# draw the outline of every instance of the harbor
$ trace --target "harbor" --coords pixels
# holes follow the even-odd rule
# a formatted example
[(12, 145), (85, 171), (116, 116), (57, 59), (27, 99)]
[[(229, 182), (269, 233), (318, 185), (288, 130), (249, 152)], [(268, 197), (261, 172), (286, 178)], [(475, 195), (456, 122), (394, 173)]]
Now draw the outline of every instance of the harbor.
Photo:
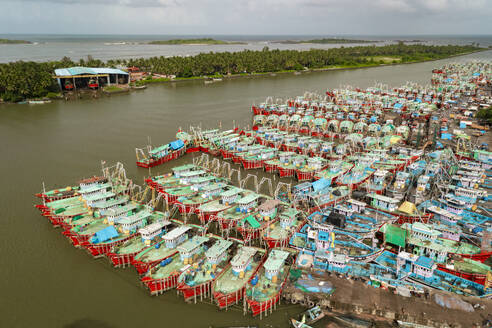
[[(143, 184), (137, 183), (127, 173), (128, 164), (101, 162), (101, 172), (53, 190), (43, 184), (36, 207), (77, 248), (84, 249), (94, 258), (107, 257), (114, 268), (133, 266), (142, 285), (155, 297), (174, 290), (189, 303), (210, 303), (225, 311), (232, 309), (261, 320), (287, 304), (316, 308), (326, 314), (342, 310), (340, 294), (360, 283), (366, 288), (382, 289), (392, 294), (428, 304), (428, 311), (439, 312), (436, 305), (466, 312), (487, 312), (492, 294), (491, 200), (488, 194), (492, 183), (492, 154), (489, 150), (490, 132), (473, 114), (492, 105), (490, 61), (471, 61), (466, 63), (450, 63), (432, 69), (430, 83), (424, 86), (410, 81), (396, 87), (380, 83), (364, 88), (346, 86), (282, 98), (269, 97), (250, 108), (250, 123), (241, 126), (234, 119), (231, 128), (191, 125), (177, 130), (174, 138), (163, 144), (135, 147), (136, 164), (143, 173)], [(422, 315), (404, 307), (356, 305), (343, 311), (375, 316), (402, 325), (442, 326), (450, 321)], [(471, 315), (460, 318), (460, 326), (476, 325)], [(353, 320), (336, 316), (340, 322)], [(348, 288), (343, 280), (354, 281)], [(305, 322), (292, 325), (310, 327)]]
[[(234, 130), (253, 131), (252, 105), (259, 105), (271, 95), (281, 93), (276, 89), (260, 90), (272, 82), (266, 78), (254, 81), (257, 85), (245, 95), (239, 90), (254, 83), (249, 81), (233, 81), (223, 85), (215, 85), (202, 91), (203, 83), (175, 87), (174, 92), (192, 97), (183, 104), (173, 103), (171, 97), (154, 106), (146, 98), (153, 97), (173, 86), (151, 87), (145, 91), (146, 96), (134, 95), (101, 100), (101, 105), (91, 108), (95, 104), (89, 100), (73, 103), (62, 113), (59, 108), (65, 104), (50, 104), (42, 111), (27, 108), (23, 109), (49, 124), (47, 128), (36, 132), (36, 137), (43, 141), (42, 154), (38, 153), (31, 142), (21, 138), (14, 148), (22, 146), (25, 151), (18, 159), (25, 163), (35, 159), (40, 165), (49, 164), (50, 169), (24, 173), (22, 177), (7, 177), (7, 182), (24, 181), (20, 188), (31, 196), (23, 201), (32, 204), (32, 194), (40, 192), (44, 180), (47, 189), (76, 185), (79, 179), (101, 174), (101, 159), (107, 161), (106, 166), (122, 162), (129, 178), (146, 189), (144, 178), (171, 173), (172, 168), (194, 163), (202, 157), (202, 152), (189, 153), (152, 168), (140, 168), (135, 165), (135, 148), (141, 148), (147, 144), (149, 135), (154, 146), (165, 145), (176, 140), (177, 128), (190, 133), (190, 124), (197, 126), (202, 122), (202, 131), (216, 129), (221, 131)], [(25, 245), (21, 245), (26, 264), (36, 264), (35, 270), (46, 283), (46, 287), (33, 283), (16, 287), (21, 294), (26, 294), (27, 288), (39, 291), (31, 294), (30, 303), (40, 299), (43, 290), (53, 289), (71, 301), (53, 300), (53, 305), (63, 310), (59, 316), (47, 319), (58, 324), (70, 324), (71, 318), (79, 317), (81, 321), (97, 324), (99, 320), (118, 323), (135, 322), (136, 318), (117, 309), (133, 302), (146, 313), (158, 313), (163, 308), (180, 313), (175, 320), (198, 324), (192, 317), (186, 318), (185, 312), (210, 316), (212, 326), (241, 325), (270, 325), (282, 327), (292, 318), (296, 318), (304, 309), (284, 296), (273, 312), (259, 321), (248, 312), (244, 315), (244, 303), (229, 307), (227, 311), (218, 311), (217, 305), (210, 301), (210, 294), (195, 303), (193, 296), (187, 305), (183, 296), (176, 295), (176, 289), (167, 291), (156, 297), (150, 297), (148, 290), (140, 287), (136, 269), (126, 264), (115, 270), (109, 259), (103, 257), (93, 262), (85, 253), (68, 246), (67, 238), (59, 233), (60, 229), (53, 230), (47, 220), (40, 220), (38, 210), (30, 209), (19, 213), (7, 212), (8, 224), (18, 225), (20, 230), (11, 237), (15, 237), (22, 231), (28, 233), (36, 231)], [(318, 94), (339, 88), (342, 79), (363, 89), (374, 86), (374, 76), (392, 86), (400, 86), (413, 79), (408, 74), (395, 81), (394, 73), (386, 76), (386, 67), (367, 70), (313, 74), (313, 84), (301, 87), (289, 77), (276, 78), (284, 98), (301, 96), (305, 89), (318, 90)], [(261, 169), (241, 170), (241, 179), (250, 174), (271, 179), (275, 187), (278, 180), (294, 186), (300, 183), (295, 176), (280, 178), (278, 173), (265, 172)], [(418, 64), (414, 78), (420, 78), (421, 70), (426, 72), (419, 84), (429, 83), (432, 68), (441, 66), (436, 63)], [(220, 102), (227, 103), (227, 99), (218, 97), (216, 101), (203, 101), (205, 92), (213, 97), (227, 89), (230, 93), (232, 88), (236, 92), (226, 107), (220, 108)], [(132, 124), (130, 110), (136, 107), (148, 107), (142, 115), (144, 122), (137, 128)], [(360, 221), (347, 222), (351, 230), (362, 231), (360, 224), (372, 224), (372, 215), (365, 215)], [(209, 163), (216, 159), (222, 163), (230, 163), (232, 168), (241, 168), (230, 160), (224, 161), (221, 155), (208, 152)], [(75, 137), (92, 125), (97, 131), (85, 136), (84, 144), (78, 144)], [(394, 294), (369, 286), (367, 294), (381, 294), (379, 301)], [(56, 130), (67, 115), (78, 122), (68, 128)], [(14, 122), (17, 115), (8, 109), (2, 113), (5, 122)], [(91, 304), (84, 305), (97, 320), (84, 316), (79, 307), (91, 298)], [(204, 114), (203, 118), (196, 119), (194, 112), (182, 110), (186, 107), (194, 107)], [(82, 281), (92, 280), (101, 293), (95, 300), (96, 291)], [(108, 111), (121, 109), (121, 118), (111, 118)], [(9, 160), (5, 169), (13, 171), (19, 162)], [(190, 218), (192, 225), (201, 226), (199, 218), (193, 214)], [(349, 287), (335, 282), (335, 292)], [(166, 209), (161, 197), (158, 211), (165, 213)], [(71, 286), (72, 292), (62, 292), (61, 285)], [(212, 234), (221, 237), (220, 228), (214, 227)], [(266, 187), (258, 193), (271, 197)], [(254, 185), (247, 183), (245, 189), (255, 191)], [(34, 132), (26, 128), (25, 134), (32, 137)], [(331, 82), (321, 80), (323, 76), (337, 81)], [(87, 155), (81, 156), (79, 149), (85, 149)], [(344, 278), (336, 278), (343, 283), (351, 281)], [(76, 271), (75, 276), (68, 274), (68, 269)], [(168, 117), (177, 117), (174, 121), (167, 123)], [(20, 323), (31, 319), (18, 317)], [(335, 241), (343, 241), (343, 237), (336, 236)], [(215, 237), (209, 237), (210, 248)], [(170, 108), (164, 113), (160, 113), (163, 107)], [(22, 126), (29, 126), (29, 122), (21, 122)], [(4, 201), (16, 201), (7, 196)], [(12, 131), (6, 125), (4, 132)], [(240, 234), (231, 236), (240, 240)], [(151, 200), (151, 190), (146, 194)], [(359, 289), (361, 281), (355, 284)], [(475, 303), (485, 304), (486, 300)], [(106, 105), (109, 109), (101, 110)], [(430, 152), (429, 145), (425, 152)], [(53, 287), (56, 282), (60, 287)]]

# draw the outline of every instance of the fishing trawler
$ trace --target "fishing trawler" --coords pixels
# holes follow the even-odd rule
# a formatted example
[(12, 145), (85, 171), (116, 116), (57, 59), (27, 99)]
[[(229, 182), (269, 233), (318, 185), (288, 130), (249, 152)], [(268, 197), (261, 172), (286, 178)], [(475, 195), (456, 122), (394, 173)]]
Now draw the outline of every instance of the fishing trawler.
[(230, 266), (229, 262), (234, 251), (233, 241), (229, 240), (225, 240), (219, 237), (214, 236), (217, 240), (211, 248), (205, 251), (205, 256), (206, 260), (197, 267), (190, 267), (184, 271), (178, 278), (177, 290), (181, 293), (186, 301), (187, 301), (193, 298), (206, 296), (211, 294), (211, 284)]
[(385, 170), (378, 169), (373, 173), (372, 177), (373, 178), (366, 181), (366, 182), (361, 185), (361, 188), (366, 190), (369, 193), (374, 193), (382, 195), (385, 192), (386, 188), (390, 181), (392, 176), (391, 175), (389, 171)]
[(270, 251), (266, 260), (246, 288), (246, 301), (253, 316), (261, 315), (269, 310), (271, 311), (275, 304), (279, 303), (281, 294), (288, 277), (290, 268), (295, 262), (296, 251), (288, 248), (275, 248)]
[(197, 208), (197, 212), (201, 222), (208, 222), (211, 218), (215, 219), (218, 213), (226, 210), (239, 204), (239, 201), (246, 198), (254, 192), (240, 188), (234, 187), (222, 192), (218, 194), (219, 198), (210, 202), (205, 203), (201, 205)]
[(314, 177), (316, 179), (325, 179), (330, 181), (330, 185), (336, 182), (337, 178), (345, 174), (352, 169), (354, 165), (344, 161), (336, 160), (334, 161), (328, 161), (328, 168), (316, 173)]
[(298, 169), (296, 169), (296, 174), (298, 182), (299, 181), (308, 181), (313, 179), (316, 173), (320, 172), (321, 171), (326, 167), (328, 162), (325, 158), (319, 157), (311, 157), (307, 159), (307, 162), (305, 166)]
[(147, 146), (147, 154), (144, 153), (142, 149), (136, 147), (137, 166), (144, 168), (149, 168), (157, 166), (167, 162), (178, 158), (184, 155), (186, 151), (186, 148), (183, 140), (179, 139), (168, 144), (162, 145), (158, 147), (151, 148), (151, 146)]
[(278, 214), (278, 220), (268, 226), (264, 231), (261, 238), (267, 243), (268, 248), (283, 247), (287, 246), (290, 238), (295, 231), (299, 230), (303, 223), (305, 219), (305, 215), (300, 211), (294, 208), (290, 207)]
[(203, 262), (204, 258), (205, 250), (211, 246), (210, 238), (205, 236), (193, 236), (192, 238), (175, 247), (179, 252), (169, 257), (168, 257), (150, 268), (145, 275), (141, 278), (141, 282), (147, 287), (152, 295), (158, 295), (170, 289), (177, 287), (179, 276), (185, 271), (192, 266), (198, 268), (199, 264)]
[(192, 237), (192, 227), (189, 225), (180, 225), (173, 229), (161, 237), (154, 237), (155, 243), (150, 247), (144, 249), (134, 256), (130, 263), (134, 266), (139, 274), (144, 274), (152, 267), (172, 256), (178, 252), (176, 248), (178, 246)]
[(213, 282), (212, 286), (214, 299), (220, 309), (227, 309), (228, 307), (238, 303), (243, 297), (248, 283), (254, 276), (266, 258), (266, 250), (259, 248), (246, 246), (242, 246), (238, 250), (236, 254), (230, 262), (230, 266)]
[(356, 165), (347, 173), (341, 176), (337, 181), (337, 185), (346, 186), (353, 190), (358, 188), (362, 184), (368, 180), (374, 174), (376, 170), (368, 166), (362, 165)]
[(134, 237), (119, 245), (113, 246), (111, 250), (106, 254), (114, 267), (123, 267), (130, 265), (136, 255), (147, 248), (152, 246), (151, 244), (156, 237), (160, 236), (168, 231), (168, 228), (172, 223), (166, 219), (167, 215), (163, 216), (165, 217), (155, 220), (157, 221), (137, 230), (139, 231)]
[(417, 209), (414, 204), (407, 201), (402, 202), (397, 199), (381, 195), (375, 193), (371, 193), (366, 196), (371, 200), (369, 207), (376, 210), (384, 212), (393, 216), (397, 217), (400, 224), (407, 222), (411, 223), (414, 222), (418, 222), (427, 223), (432, 216), (432, 213), (424, 213)]

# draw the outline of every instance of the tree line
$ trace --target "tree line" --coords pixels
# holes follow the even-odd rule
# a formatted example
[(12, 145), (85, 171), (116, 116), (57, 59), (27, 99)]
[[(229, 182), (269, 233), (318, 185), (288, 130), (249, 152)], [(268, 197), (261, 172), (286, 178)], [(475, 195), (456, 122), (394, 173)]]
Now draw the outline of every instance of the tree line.
[(458, 45), (434, 46), (418, 44), (408, 45), (400, 43), (394, 45), (345, 47), (326, 49), (312, 49), (304, 51), (294, 50), (271, 50), (267, 47), (260, 51), (245, 50), (237, 52), (217, 52), (203, 53), (193, 56), (156, 57), (131, 59), (116, 59), (105, 62), (91, 57), (76, 62), (67, 57), (57, 61), (39, 63), (22, 61), (0, 64), (0, 98), (6, 101), (14, 102), (26, 99), (44, 97), (50, 92), (58, 92), (57, 81), (53, 79), (54, 69), (73, 66), (104, 67), (135, 66), (141, 70), (159, 74), (174, 75), (179, 78), (235, 74), (247, 74), (336, 67), (351, 67), (377, 65), (386, 62), (376, 57), (394, 58), (396, 62), (404, 63), (445, 58), (451, 56), (472, 52), (482, 49), (472, 45)]

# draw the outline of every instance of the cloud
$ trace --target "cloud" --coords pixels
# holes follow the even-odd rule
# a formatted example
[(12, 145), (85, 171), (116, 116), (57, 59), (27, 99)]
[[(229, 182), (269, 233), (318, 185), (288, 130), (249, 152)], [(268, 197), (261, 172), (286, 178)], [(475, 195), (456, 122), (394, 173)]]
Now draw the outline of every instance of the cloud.
[(315, 34), (322, 35), (345, 34), (417, 34), (486, 33), (492, 30), (492, 1), (488, 0), (294, 0), (83, 0), (0, 0), (2, 7), (0, 14), (0, 30), (4, 33), (61, 33), (60, 26), (64, 26), (63, 33), (95, 33), (190, 34)]

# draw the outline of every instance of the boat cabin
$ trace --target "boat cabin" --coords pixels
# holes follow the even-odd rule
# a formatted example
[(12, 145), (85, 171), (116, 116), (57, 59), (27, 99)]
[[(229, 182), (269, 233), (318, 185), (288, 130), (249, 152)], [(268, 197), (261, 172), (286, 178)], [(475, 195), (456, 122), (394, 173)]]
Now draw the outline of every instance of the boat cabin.
[(281, 271), (282, 267), (284, 266), (285, 260), (289, 257), (289, 253), (283, 250), (273, 249), (270, 253), (267, 259), (264, 264), (265, 274), (266, 278), (275, 282), (276, 279)]
[(130, 213), (132, 213), (136, 210), (137, 206), (133, 203), (130, 203), (125, 205), (108, 209), (105, 214), (108, 222), (110, 224), (118, 223), (119, 219), (126, 216)]
[(422, 175), (418, 178), (417, 182), (417, 186), (416, 191), (419, 193), (425, 192), (425, 190), (427, 190), (429, 186), (428, 184), (430, 180), (430, 176), (426, 175)]
[(443, 223), (450, 225), (456, 225), (458, 221), (460, 221), (461, 217), (445, 209), (443, 209), (437, 206), (431, 206), (426, 209), (426, 211), (432, 212), (434, 214), (434, 218), (442, 222)]
[(292, 152), (283, 152), (279, 153), (279, 161), (284, 164), (285, 163), (289, 163), (293, 157), (297, 155), (296, 153)]
[(108, 182), (104, 183), (98, 183), (94, 184), (94, 185), (79, 189), (78, 193), (83, 197), (89, 197), (93, 195), (99, 194), (111, 191), (112, 187), (112, 184)]
[(402, 226), (403, 229), (410, 231), (410, 235), (415, 238), (427, 241), (435, 242), (437, 239), (441, 234), (430, 226), (430, 225), (419, 222), (416, 222), (412, 223), (404, 223)]
[(244, 189), (238, 188), (233, 188), (220, 193), (220, 195), (222, 204), (228, 205), (234, 203), (241, 197), (240, 194), (243, 190)]
[(180, 254), (180, 259), (185, 263), (191, 263), (193, 260), (193, 256), (200, 251), (202, 245), (208, 241), (210, 237), (200, 236), (196, 235), (198, 236), (193, 236), (192, 238), (176, 247)]
[(247, 213), (250, 212), (257, 206), (258, 200), (261, 196), (260, 195), (255, 193), (251, 193), (244, 197), (239, 199), (237, 202), (238, 204), (236, 211), (243, 213)]
[(223, 189), (226, 185), (222, 183), (212, 183), (205, 186), (201, 189), (202, 193), (201, 196), (204, 198), (210, 198), (219, 195), (222, 191), (223, 193)]
[(372, 206), (376, 208), (384, 210), (389, 212), (393, 212), (397, 210), (397, 204), (400, 202), (396, 199), (377, 194), (373, 193), (372, 193), (367, 196), (371, 198), (372, 198), (371, 205)]
[(344, 254), (336, 254), (332, 251), (317, 250), (315, 253), (314, 263), (314, 267), (319, 269), (330, 270), (328, 271), (335, 270), (344, 269), (349, 261), (349, 257)]
[(176, 247), (187, 239), (187, 233), (191, 228), (191, 227), (184, 225), (182, 225), (172, 230), (163, 236), (163, 238), (165, 242), (165, 246), (168, 248), (172, 249), (176, 248)]
[(281, 201), (274, 199), (268, 199), (260, 205), (257, 208), (260, 215), (265, 218), (274, 218), (276, 215), (277, 211), (277, 207), (281, 202)]
[(346, 206), (339, 204), (337, 205), (335, 205), (334, 208), (335, 213), (336, 213), (340, 214), (349, 218), (351, 218), (355, 212), (355, 210), (347, 206)]
[(149, 245), (154, 238), (160, 235), (166, 231), (166, 227), (170, 225), (171, 223), (170, 221), (164, 220), (160, 220), (156, 222), (155, 222), (140, 229), (138, 231), (141, 236), (141, 237), (146, 245)]
[(106, 183), (108, 182), (108, 179), (106, 177), (98, 176), (93, 176), (93, 177), (81, 180), (79, 182), (80, 189), (81, 191), (87, 188), (91, 188), (99, 184)]
[(96, 203), (92, 204), (92, 207), (97, 208), (100, 210), (101, 214), (105, 215), (105, 212), (110, 209), (113, 208), (120, 206), (127, 203), (129, 198), (125, 197), (119, 197), (117, 198), (112, 198), (100, 201)]
[(251, 266), (251, 262), (253, 261), (253, 258), (257, 251), (258, 250), (252, 247), (243, 246), (239, 250), (235, 256), (234, 256), (230, 262), (232, 269), (233, 274), (238, 276), (244, 275), (244, 272), (249, 270)]
[(216, 177), (211, 175), (206, 176), (200, 177), (199, 177), (191, 179), (190, 183), (192, 184), (190, 188), (190, 189), (194, 191), (198, 191), (215, 181)]
[(218, 239), (211, 248), (206, 251), (205, 254), (208, 263), (214, 265), (214, 264), (218, 264), (223, 261), (227, 259), (228, 249), (232, 246), (233, 242), (229, 240), (219, 239)]
[(87, 205), (88, 206), (97, 207), (96, 204), (99, 203), (103, 202), (110, 199), (114, 198), (116, 195), (114, 192), (110, 191), (105, 191), (103, 192), (97, 193), (89, 195), (82, 196)]
[(149, 155), (154, 159), (159, 159), (169, 154), (170, 149), (170, 145), (168, 144), (164, 145), (162, 145), (153, 149), (149, 151)]
[(413, 274), (418, 278), (426, 280), (432, 277), (435, 269), (438, 267), (433, 260), (425, 256), (418, 256), (410, 253), (404, 252), (400, 252), (397, 257), (397, 273), (406, 274)]
[(325, 164), (326, 163), (326, 159), (319, 157), (311, 157), (307, 159), (307, 165), (313, 170), (321, 170)]
[(137, 228), (143, 227), (146, 223), (148, 218), (149, 219), (152, 215), (152, 213), (147, 210), (143, 210), (141, 211), (136, 213), (130, 216), (125, 217), (119, 220), (118, 224), (119, 224), (123, 233), (128, 234), (132, 231), (137, 230)]
[(348, 205), (354, 212), (359, 213), (364, 213), (365, 210), (367, 205), (365, 202), (360, 201), (353, 199), (348, 199), (346, 202)]
[(197, 167), (195, 165), (191, 164), (187, 164), (181, 166), (172, 168), (173, 174), (176, 178), (180, 178), (183, 173), (189, 172), (197, 169)]
[(190, 184), (193, 179), (207, 175), (207, 172), (203, 170), (194, 170), (196, 171), (192, 171), (184, 172), (180, 173), (180, 183), (183, 184)]
[(419, 278), (428, 279), (432, 277), (435, 269), (437, 268), (437, 266), (433, 260), (427, 257), (423, 256), (419, 256), (416, 261), (413, 262), (412, 269), (413, 274)]

